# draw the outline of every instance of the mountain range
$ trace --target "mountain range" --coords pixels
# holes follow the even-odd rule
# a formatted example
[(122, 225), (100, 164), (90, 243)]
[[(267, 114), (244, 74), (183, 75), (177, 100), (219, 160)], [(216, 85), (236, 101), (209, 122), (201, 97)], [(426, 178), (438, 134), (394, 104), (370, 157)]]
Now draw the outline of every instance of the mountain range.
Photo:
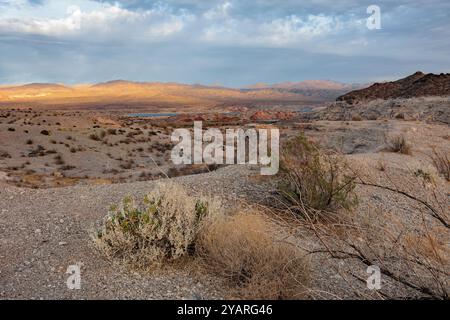
[(214, 86), (195, 85), (175, 83), (149, 82), (135, 82), (123, 80), (115, 80), (106, 82), (94, 84), (70, 85), (46, 83), (34, 83), (16, 86), (6, 86), (0, 87), (0, 106), (25, 106), (30, 107), (43, 106), (66, 107), (107, 107), (111, 108), (118, 107), (178, 107), (206, 109), (218, 106), (227, 106), (278, 105), (288, 104), (307, 105), (314, 105), (332, 101), (340, 94), (350, 91), (352, 87), (335, 82), (313, 81), (307, 81), (300, 83), (287, 83), (270, 86), (265, 86), (239, 89)]

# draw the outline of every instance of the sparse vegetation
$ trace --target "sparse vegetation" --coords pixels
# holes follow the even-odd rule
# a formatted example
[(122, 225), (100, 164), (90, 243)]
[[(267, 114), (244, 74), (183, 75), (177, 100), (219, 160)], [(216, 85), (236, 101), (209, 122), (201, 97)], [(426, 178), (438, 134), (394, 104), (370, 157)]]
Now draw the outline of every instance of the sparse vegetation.
[(444, 152), (444, 151), (434, 148), (430, 157), (431, 157), (432, 162), (435, 167), (440, 175), (441, 175), (448, 181), (450, 181), (450, 158), (449, 154)]
[(95, 133), (93, 133), (89, 135), (89, 138), (92, 140), (97, 141), (101, 141), (101, 138)]
[(40, 145), (37, 145), (35, 149), (31, 150), (28, 154), (29, 157), (45, 156), (47, 153), (47, 152), (44, 146)]
[[(349, 280), (360, 282), (362, 286), (366, 287), (366, 279), (355, 274), (355, 268), (363, 269), (370, 266), (378, 266), (382, 276), (392, 288), (403, 289), (400, 294), (395, 290), (390, 290), (384, 285), (373, 298), (395, 299), (408, 297), (418, 297), (447, 300), (449, 296), (449, 264), (447, 243), (450, 235), (449, 212), (445, 205), (447, 201), (445, 196), (439, 195), (432, 183), (427, 190), (427, 194), (423, 197), (393, 186), (379, 184), (359, 177), (357, 183), (374, 191), (382, 190), (399, 201), (403, 205), (378, 208), (367, 207), (363, 210), (342, 212), (338, 215), (334, 215), (324, 222), (318, 222), (314, 219), (305, 219), (305, 224), (301, 225), (296, 232), (301, 233), (312, 231), (317, 245), (307, 251), (311, 254), (325, 254), (339, 264), (340, 274)], [(416, 206), (414, 211), (408, 211), (406, 218), (399, 219), (399, 213), (406, 201), (411, 201)], [(414, 179), (409, 182), (409, 187), (416, 184), (419, 189), (423, 190), (421, 180), (428, 176), (422, 171), (418, 171)], [(371, 297), (360, 293), (355, 288), (355, 294), (366, 299)], [(311, 216), (305, 207), (304, 217)]]
[(60, 169), (60, 170), (64, 171), (68, 171), (71, 170), (76, 169), (76, 166), (70, 165), (63, 165), (65, 166), (61, 166)]
[(340, 208), (351, 208), (356, 202), (356, 197), (353, 191), (355, 186), (353, 176), (343, 174), (346, 164), (342, 157), (336, 154), (329, 155), (321, 152), (317, 146), (303, 136), (300, 136), (287, 142), (283, 149), (281, 157), (281, 181), (279, 185), (279, 192), (287, 203), (289, 205), (295, 207), (307, 207), (319, 211)]
[(56, 166), (57, 165), (64, 165), (65, 163), (65, 161), (63, 159), (61, 155), (56, 155), (54, 158)]
[(0, 159), (12, 158), (11, 157), (11, 155), (7, 152), (3, 150), (0, 150)]
[(388, 142), (388, 150), (391, 152), (399, 153), (409, 155), (411, 154), (411, 146), (406, 140), (405, 136), (403, 135), (399, 135), (392, 137)]
[(294, 246), (276, 238), (276, 232), (274, 227), (262, 214), (248, 213), (239, 213), (230, 217), (220, 217), (208, 225), (202, 230), (197, 247), (206, 269), (220, 277), (224, 277), (237, 296), (246, 299), (297, 299), (306, 297), (302, 294), (308, 281), (308, 265), (299, 250)]
[(423, 181), (427, 183), (431, 183), (433, 180), (431, 174), (427, 172), (422, 169), (417, 169), (414, 173), (415, 176), (419, 178), (423, 179)]
[(172, 183), (161, 184), (145, 198), (142, 206), (137, 206), (131, 198), (126, 198), (119, 207), (112, 208), (112, 212), (105, 222), (104, 227), (94, 236), (98, 249), (111, 258), (117, 258), (132, 264), (133, 267), (146, 268), (156, 263), (171, 262), (187, 256), (193, 254), (198, 233), (205, 218), (217, 215), (220, 210), (217, 200), (205, 198), (196, 198), (189, 196), (181, 186)]

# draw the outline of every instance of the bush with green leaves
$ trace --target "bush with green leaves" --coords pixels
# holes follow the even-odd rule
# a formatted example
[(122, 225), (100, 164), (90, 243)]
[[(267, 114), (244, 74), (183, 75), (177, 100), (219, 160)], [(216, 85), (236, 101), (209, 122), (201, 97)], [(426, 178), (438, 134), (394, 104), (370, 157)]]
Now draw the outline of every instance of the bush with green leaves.
[(346, 166), (345, 160), (340, 156), (336, 154), (327, 154), (323, 152), (313, 143), (303, 136), (299, 136), (286, 142), (281, 153), (281, 181), (279, 185), (279, 192), (290, 206), (297, 213), (304, 212), (306, 208), (321, 211), (343, 208), (350, 209), (356, 202), (356, 197), (353, 191), (355, 187), (355, 178), (350, 175), (342, 174), (345, 170)]
[(117, 258), (129, 263), (136, 267), (144, 268), (156, 263), (170, 262), (195, 253), (195, 242), (199, 231), (206, 219), (220, 212), (220, 203), (215, 199), (203, 197), (195, 198), (188, 195), (184, 188), (179, 185), (170, 182), (159, 184), (156, 189), (146, 196), (142, 205), (138, 206), (131, 198), (125, 198), (119, 207), (113, 207), (102, 228), (98, 230), (95, 239), (97, 247), (110, 258)]

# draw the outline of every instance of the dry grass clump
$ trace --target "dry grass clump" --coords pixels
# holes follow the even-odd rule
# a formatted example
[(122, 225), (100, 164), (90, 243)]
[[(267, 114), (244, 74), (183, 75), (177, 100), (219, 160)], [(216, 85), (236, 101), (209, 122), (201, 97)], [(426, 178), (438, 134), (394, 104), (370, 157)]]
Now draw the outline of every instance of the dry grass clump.
[(433, 149), (433, 152), (431, 156), (430, 155), (433, 164), (437, 170), (439, 174), (443, 176), (447, 181), (450, 181), (450, 158), (448, 154), (443, 151), (435, 149)]
[(343, 158), (337, 155), (331, 155), (321, 152), (318, 147), (308, 140), (303, 135), (287, 142), (283, 149), (281, 157), (281, 173), (282, 181), (279, 186), (279, 192), (284, 198), (288, 204), (294, 207), (305, 207), (317, 210), (325, 210), (341, 208), (351, 208), (356, 202), (356, 198), (353, 192), (355, 186), (354, 181), (354, 177), (348, 176), (341, 173), (345, 168), (346, 164)]
[(391, 152), (399, 153), (409, 155), (411, 154), (411, 145), (407, 142), (405, 137), (402, 135), (398, 135), (393, 137), (388, 141), (388, 150)]
[(97, 248), (109, 258), (116, 258), (128, 263), (137, 268), (145, 268), (158, 263), (171, 262), (194, 253), (196, 238), (205, 218), (216, 215), (220, 210), (220, 205), (217, 200), (206, 198), (195, 198), (188, 195), (182, 186), (172, 183), (159, 184), (157, 188), (145, 197), (143, 205), (137, 206), (131, 198), (125, 198), (120, 207), (112, 208), (112, 212), (106, 220), (102, 229), (98, 231), (95, 237)]
[(208, 271), (225, 278), (237, 296), (244, 299), (293, 299), (304, 298), (303, 294), (308, 277), (308, 271), (307, 264), (297, 248), (285, 242), (277, 241), (273, 224), (261, 215), (253, 213), (248, 214), (239, 213), (233, 216), (220, 218), (207, 225), (202, 231), (197, 242), (197, 251)]

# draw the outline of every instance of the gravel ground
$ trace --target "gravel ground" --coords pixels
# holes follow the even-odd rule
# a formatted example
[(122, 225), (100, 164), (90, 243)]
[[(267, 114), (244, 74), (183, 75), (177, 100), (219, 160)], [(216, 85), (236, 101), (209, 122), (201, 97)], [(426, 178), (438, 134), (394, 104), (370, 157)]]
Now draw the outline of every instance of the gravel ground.
[[(131, 195), (138, 199), (142, 198), (155, 185), (155, 181), (94, 186), (79, 186), (50, 189), (22, 189), (3, 185), (0, 191), (0, 299), (173, 299), (196, 298), (223, 298), (225, 293), (220, 287), (218, 279), (194, 276), (186, 271), (162, 270), (156, 274), (142, 274), (121, 270), (107, 262), (97, 254), (91, 246), (90, 233), (95, 223), (105, 216), (111, 204), (116, 203), (126, 196)], [(231, 206), (251, 191), (252, 184), (245, 184), (246, 176), (257, 173), (254, 169), (238, 166), (223, 168), (211, 173), (177, 178), (174, 180), (186, 185), (191, 192), (219, 193), (225, 196), (227, 206)], [(81, 262), (81, 290), (68, 290), (66, 283), (69, 276), (66, 272), (68, 266)]]
[[(228, 297), (219, 279), (199, 275), (188, 270), (164, 270), (149, 274), (135, 273), (112, 265), (96, 254), (91, 245), (90, 229), (106, 215), (111, 204), (117, 203), (127, 195), (140, 199), (156, 185), (155, 181), (122, 184), (81, 186), (51, 189), (24, 189), (8, 186), (0, 187), (0, 299), (194, 299), (218, 299)], [(261, 178), (258, 168), (242, 166), (229, 166), (210, 173), (176, 178), (174, 180), (186, 186), (189, 192), (219, 195), (226, 207), (232, 208), (244, 202), (256, 203), (260, 202), (267, 203), (272, 200), (274, 178)], [(421, 149), (416, 145), (415, 156), (386, 153), (351, 155), (346, 157), (356, 169), (371, 177), (371, 181), (385, 183), (388, 178), (414, 194), (424, 197), (427, 187), (417, 183), (414, 173), (419, 167), (434, 176), (438, 175), (422, 155)], [(344, 280), (334, 269), (349, 268), (360, 273), (361, 277), (366, 276), (365, 267), (357, 265), (340, 266), (319, 256), (311, 261), (313, 298), (362, 298), (353, 294), (355, 284)], [(412, 216), (419, 212), (416, 204), (377, 188), (359, 186), (357, 190), (360, 201), (355, 214), (367, 213), (369, 208), (393, 212), (409, 227), (414, 228), (416, 221)], [(69, 290), (65, 284), (69, 276), (66, 272), (68, 266), (82, 262), (81, 290)], [(316, 246), (305, 233), (301, 237), (302, 247)], [(444, 199), (450, 195), (449, 182), (442, 182), (441, 191)], [(397, 296), (411, 296), (401, 288), (392, 288), (391, 292)], [(377, 168), (381, 160), (387, 164), (386, 172), (380, 172)], [(364, 285), (358, 288), (364, 295), (368, 294)]]

